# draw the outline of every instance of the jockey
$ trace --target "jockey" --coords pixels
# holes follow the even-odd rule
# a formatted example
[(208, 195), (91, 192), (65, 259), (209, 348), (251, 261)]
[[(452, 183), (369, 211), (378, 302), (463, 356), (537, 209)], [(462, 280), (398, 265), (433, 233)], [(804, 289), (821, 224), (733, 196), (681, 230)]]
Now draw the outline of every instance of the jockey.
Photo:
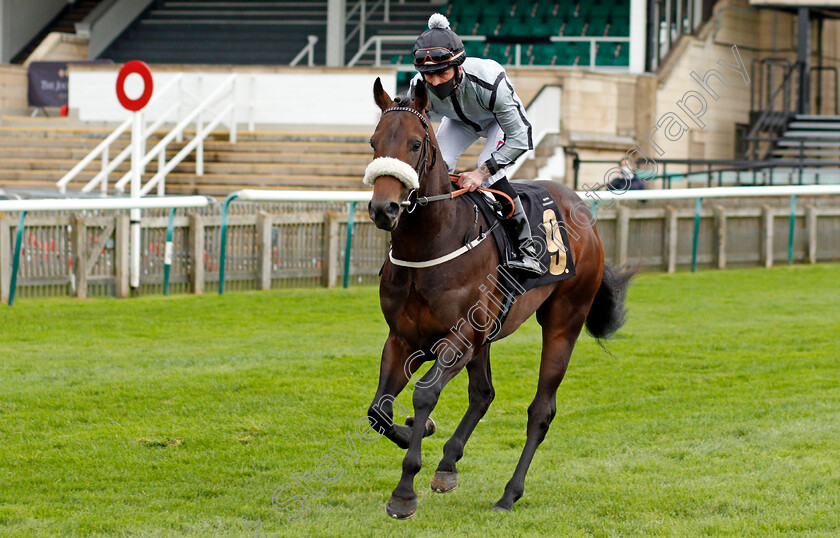
[[(517, 194), (507, 179), (505, 169), (527, 150), (533, 149), (531, 125), (528, 120), (524, 108), (502, 66), (490, 59), (467, 58), (462, 40), (450, 27), (446, 16), (436, 13), (429, 18), (429, 29), (419, 36), (413, 48), (414, 64), (418, 73), (411, 81), (407, 98), (413, 99), (415, 84), (424, 83), (429, 91), (429, 113), (443, 118), (436, 134), (442, 157), (450, 173), (454, 172), (456, 164), (462, 153), (480, 137), (487, 139), (475, 170), (460, 173), (457, 184), (472, 191), (480, 186), (489, 187), (507, 194), (514, 202), (514, 212), (510, 218), (502, 221), (514, 245), (517, 258), (508, 262), (507, 267), (540, 275), (542, 271), (534, 245), (528, 220)], [(507, 199), (494, 193), (497, 200), (503, 204), (503, 213), (510, 213)]]

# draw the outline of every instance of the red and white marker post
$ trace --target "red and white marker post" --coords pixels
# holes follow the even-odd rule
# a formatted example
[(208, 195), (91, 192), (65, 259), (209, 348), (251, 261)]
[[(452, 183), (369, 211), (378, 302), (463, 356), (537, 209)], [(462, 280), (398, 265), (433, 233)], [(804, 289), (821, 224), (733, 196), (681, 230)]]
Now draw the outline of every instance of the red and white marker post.
[[(133, 113), (130, 193), (132, 199), (140, 199), (140, 186), (143, 168), (142, 164), (145, 142), (143, 115), (142, 109), (148, 104), (153, 92), (153, 79), (151, 71), (147, 64), (141, 61), (134, 60), (126, 63), (119, 72), (116, 85), (117, 98), (122, 106)], [(139, 288), (140, 282), (140, 252), (141, 210), (133, 208), (130, 212), (130, 288)], [(143, 80), (144, 87), (142, 95), (136, 99), (130, 99), (125, 92), (126, 79), (132, 74), (139, 74)]]

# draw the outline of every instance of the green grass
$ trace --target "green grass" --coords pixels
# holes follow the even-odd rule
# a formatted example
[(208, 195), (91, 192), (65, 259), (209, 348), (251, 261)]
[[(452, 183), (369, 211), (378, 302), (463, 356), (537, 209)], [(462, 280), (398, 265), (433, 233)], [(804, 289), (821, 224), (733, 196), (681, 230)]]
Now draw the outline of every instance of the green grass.
[[(496, 400), (471, 439), (459, 467), (461, 487), (443, 496), (427, 488), (446, 441), (466, 408), (466, 373), (448, 385), (434, 414), (439, 433), (423, 442), (424, 466), (416, 479), (418, 514), (409, 521), (389, 521), (382, 507), (399, 479), (403, 452), (384, 439), (368, 445), (355, 440), (358, 462), (336, 455), (344, 474), (317, 499), (309, 499), (308, 513), (294, 522), (270, 504), (273, 491), (299, 473), (310, 472), (331, 447), (347, 448), (346, 434), (365, 413), (377, 383), (379, 356), (386, 333), (374, 287), (339, 290), (298, 290), (116, 300), (22, 300), (13, 308), (0, 309), (0, 535), (246, 536), (246, 525), (261, 521), (263, 536), (434, 535), (449, 533), (486, 536), (777, 535), (837, 536), (840, 531), (840, 381), (837, 341), (840, 328), (840, 265), (640, 276), (629, 294), (629, 322), (604, 353), (590, 337), (581, 338), (558, 394), (558, 414), (530, 469), (525, 495), (508, 515), (491, 512), (514, 468), (525, 439), (526, 410), (534, 393), (539, 359), (539, 327), (533, 320), (492, 350)], [(398, 399), (410, 408), (410, 392)]]

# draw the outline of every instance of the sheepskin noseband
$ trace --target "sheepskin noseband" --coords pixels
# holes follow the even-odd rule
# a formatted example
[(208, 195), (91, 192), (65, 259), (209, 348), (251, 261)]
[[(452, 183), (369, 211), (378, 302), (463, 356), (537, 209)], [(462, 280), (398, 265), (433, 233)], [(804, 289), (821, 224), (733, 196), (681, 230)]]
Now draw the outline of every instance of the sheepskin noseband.
[(379, 176), (392, 176), (398, 179), (409, 189), (415, 189), (419, 188), (419, 180), (417, 172), (408, 164), (398, 159), (389, 157), (380, 157), (375, 159), (367, 166), (363, 182), (372, 186)]

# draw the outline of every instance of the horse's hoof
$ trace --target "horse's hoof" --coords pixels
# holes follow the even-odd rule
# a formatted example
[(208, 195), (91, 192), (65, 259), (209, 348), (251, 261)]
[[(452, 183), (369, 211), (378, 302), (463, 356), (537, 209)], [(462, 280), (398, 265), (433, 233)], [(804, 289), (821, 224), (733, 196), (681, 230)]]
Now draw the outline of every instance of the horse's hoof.
[(512, 503), (507, 503), (504, 499), (500, 499), (492, 509), (493, 512), (510, 512), (512, 508)]
[(439, 493), (445, 493), (453, 490), (458, 487), (458, 477), (457, 472), (452, 472), (436, 471), (435, 475), (430, 485), (432, 490)]
[(389, 516), (396, 519), (407, 519), (412, 517), (416, 513), (417, 503), (416, 497), (410, 500), (397, 497), (392, 495), (386, 505), (386, 511)]
[[(427, 437), (430, 436), (436, 432), (436, 425), (432, 418), (428, 417), (426, 421), (424, 433), (423, 437)], [(410, 428), (414, 425), (414, 416), (410, 416), (406, 418), (405, 425)]]

